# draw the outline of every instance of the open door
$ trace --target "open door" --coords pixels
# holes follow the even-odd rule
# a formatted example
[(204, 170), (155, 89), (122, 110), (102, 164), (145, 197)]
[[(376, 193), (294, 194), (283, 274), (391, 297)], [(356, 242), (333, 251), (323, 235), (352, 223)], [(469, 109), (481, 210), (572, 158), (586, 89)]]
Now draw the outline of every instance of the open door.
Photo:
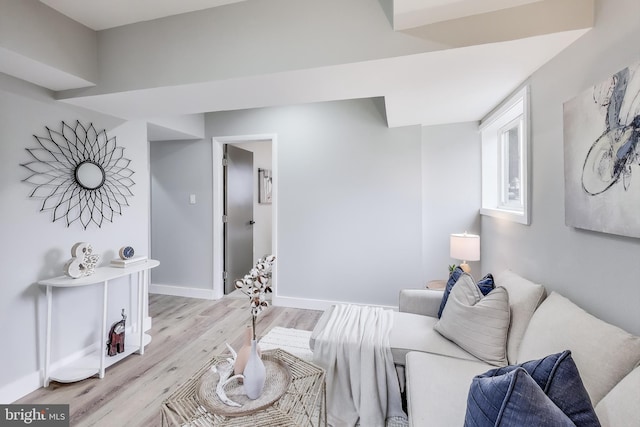
[(224, 193), (224, 293), (228, 294), (235, 289), (234, 281), (245, 276), (254, 265), (253, 254), (253, 190), (254, 186), (253, 177), (253, 153), (229, 144), (225, 144)]

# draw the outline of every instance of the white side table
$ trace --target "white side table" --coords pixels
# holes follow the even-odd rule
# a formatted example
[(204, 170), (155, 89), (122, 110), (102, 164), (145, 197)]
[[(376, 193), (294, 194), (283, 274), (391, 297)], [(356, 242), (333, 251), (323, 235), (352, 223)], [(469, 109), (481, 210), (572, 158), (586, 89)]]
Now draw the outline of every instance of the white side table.
[[(159, 261), (151, 260), (123, 268), (112, 267), (108, 266), (96, 268), (94, 274), (76, 279), (65, 276), (39, 281), (39, 285), (46, 286), (47, 308), (46, 339), (44, 377), (44, 387), (48, 386), (51, 380), (62, 382), (75, 382), (98, 374), (100, 378), (104, 378), (105, 368), (137, 351), (140, 355), (144, 355), (144, 348), (151, 340), (150, 335), (144, 334), (144, 308), (148, 271), (159, 265)], [(50, 372), (51, 337), (52, 301), (53, 288), (69, 288), (95, 285), (102, 284), (103, 288), (103, 304), (101, 340), (97, 350), (53, 372)], [(134, 274), (137, 273), (138, 311), (138, 335), (128, 338), (123, 352), (107, 359), (105, 355), (105, 348), (107, 340), (107, 317), (108, 285), (109, 281)]]

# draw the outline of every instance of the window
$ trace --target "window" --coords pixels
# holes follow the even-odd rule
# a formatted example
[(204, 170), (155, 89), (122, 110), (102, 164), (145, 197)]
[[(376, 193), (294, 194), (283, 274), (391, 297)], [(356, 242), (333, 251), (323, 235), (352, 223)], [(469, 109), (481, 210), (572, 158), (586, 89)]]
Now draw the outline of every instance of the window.
[(528, 181), (528, 166), (527, 162), (528, 144), (528, 86), (518, 92), (493, 113), (481, 122), (480, 126), (482, 149), (482, 203), (481, 214), (507, 219), (524, 224), (529, 224)]
[(500, 136), (501, 146), (500, 153), (501, 157), (500, 166), (501, 177), (500, 186), (501, 195), (499, 207), (503, 209), (520, 210), (523, 208), (521, 188), (522, 176), (522, 139), (523, 119), (524, 118), (520, 117), (500, 130)]

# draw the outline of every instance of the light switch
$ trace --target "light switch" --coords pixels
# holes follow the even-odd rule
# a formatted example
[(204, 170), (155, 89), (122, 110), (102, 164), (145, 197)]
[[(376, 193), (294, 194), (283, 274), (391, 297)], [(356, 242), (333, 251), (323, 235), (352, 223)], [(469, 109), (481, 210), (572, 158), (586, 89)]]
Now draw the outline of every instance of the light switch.
[(194, 194), (190, 194), (189, 199), (189, 203), (192, 204), (196, 204), (196, 195)]

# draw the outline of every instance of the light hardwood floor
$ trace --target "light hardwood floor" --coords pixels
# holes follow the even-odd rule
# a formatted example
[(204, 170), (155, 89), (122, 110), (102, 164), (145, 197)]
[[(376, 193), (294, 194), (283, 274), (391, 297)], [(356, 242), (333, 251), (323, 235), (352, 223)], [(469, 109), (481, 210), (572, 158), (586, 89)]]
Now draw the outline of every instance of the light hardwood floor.
[[(214, 355), (224, 353), (226, 343), (237, 349), (241, 346), (244, 328), (251, 323), (247, 298), (226, 297), (217, 301), (212, 301), (160, 295), (149, 295), (149, 312), (154, 322), (151, 330), (152, 342), (146, 347), (144, 356), (134, 354), (107, 369), (104, 379), (92, 378), (75, 383), (67, 384), (52, 382), (48, 388), (42, 388), (20, 399), (17, 403), (50, 404), (70, 404), (70, 426), (128, 427), (161, 425), (160, 405), (182, 382), (186, 380)], [(258, 317), (257, 332), (261, 337), (275, 326), (312, 330), (321, 315), (321, 311), (296, 309), (271, 306)]]

